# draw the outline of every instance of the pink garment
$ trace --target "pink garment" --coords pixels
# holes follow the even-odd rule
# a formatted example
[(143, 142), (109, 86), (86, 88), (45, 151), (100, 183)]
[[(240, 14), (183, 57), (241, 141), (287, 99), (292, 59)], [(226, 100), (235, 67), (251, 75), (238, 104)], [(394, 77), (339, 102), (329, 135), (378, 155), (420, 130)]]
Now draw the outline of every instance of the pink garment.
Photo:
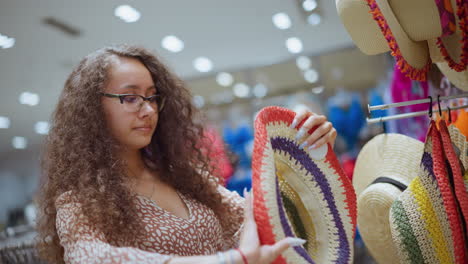
[[(220, 186), (219, 190), (223, 197), (222, 203), (229, 208), (227, 217), (230, 224), (228, 230), (223, 230), (217, 217), (211, 209), (197, 201), (183, 195), (179, 194), (189, 210), (189, 219), (180, 218), (161, 208), (152, 200), (143, 196), (136, 196), (136, 203), (138, 214), (145, 226), (141, 233), (136, 235), (133, 241), (128, 241), (131, 246), (123, 247), (114, 246), (104, 241), (104, 236), (89, 224), (84, 215), (81, 214), (80, 204), (73, 201), (70, 191), (63, 194), (56, 200), (57, 215), (56, 226), (61, 245), (64, 249), (64, 263), (144, 263), (160, 264), (165, 263), (174, 256), (208, 255), (236, 247), (239, 239), (241, 225), (243, 220), (244, 199), (235, 192), (231, 192)], [(114, 245), (123, 244), (118, 241), (112, 241)]]
[(214, 167), (218, 175), (220, 175), (223, 179), (223, 185), (225, 186), (233, 174), (234, 170), (228, 157), (226, 153), (224, 141), (216, 130), (217, 129), (208, 126), (205, 130), (205, 136), (209, 141), (205, 143), (205, 147), (211, 149), (211, 153), (210, 157), (209, 157), (212, 163), (211, 165)]
[[(407, 77), (400, 71), (395, 64), (393, 78), (390, 89), (392, 99), (392, 103), (422, 99), (426, 99), (429, 94), (429, 88), (427, 82), (414, 81)], [(417, 139), (424, 142), (428, 128), (429, 120), (427, 116), (419, 116), (410, 118), (390, 121), (393, 125), (388, 125), (395, 129), (390, 129), (387, 132), (403, 134)], [(418, 104), (407, 106), (389, 109), (389, 114), (401, 114), (411, 112), (424, 111), (428, 111), (428, 104)]]

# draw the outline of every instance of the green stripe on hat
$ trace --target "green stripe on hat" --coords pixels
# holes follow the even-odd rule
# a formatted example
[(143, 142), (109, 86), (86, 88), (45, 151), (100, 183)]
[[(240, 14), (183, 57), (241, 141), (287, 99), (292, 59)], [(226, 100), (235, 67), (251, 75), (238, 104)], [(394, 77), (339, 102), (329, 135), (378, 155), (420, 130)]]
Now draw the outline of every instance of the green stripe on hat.
[(424, 263), (424, 259), (416, 237), (411, 226), (410, 221), (408, 217), (401, 201), (396, 199), (392, 205), (391, 211), (392, 219), (395, 225), (397, 233), (402, 243), (403, 248), (406, 252), (408, 257), (409, 257), (410, 263)]

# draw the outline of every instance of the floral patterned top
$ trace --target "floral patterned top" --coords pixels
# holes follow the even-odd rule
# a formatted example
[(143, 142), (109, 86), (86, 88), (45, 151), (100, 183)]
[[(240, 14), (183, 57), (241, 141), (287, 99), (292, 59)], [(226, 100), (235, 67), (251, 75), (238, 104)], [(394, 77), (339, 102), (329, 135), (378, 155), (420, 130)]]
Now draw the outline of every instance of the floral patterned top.
[(230, 227), (224, 230), (214, 212), (208, 207), (193, 199), (178, 193), (189, 210), (189, 219), (180, 218), (161, 208), (152, 200), (143, 196), (136, 196), (136, 204), (138, 215), (144, 224), (144, 230), (130, 242), (131, 247), (118, 247), (120, 241), (113, 241), (113, 245), (104, 241), (104, 235), (96, 231), (88, 222), (80, 210), (80, 204), (72, 199), (70, 192), (62, 194), (56, 201), (57, 215), (56, 226), (61, 245), (64, 249), (64, 263), (147, 263), (160, 264), (165, 263), (173, 257), (178, 256), (208, 255), (235, 247), (238, 242), (244, 212), (244, 199), (235, 192), (231, 192), (221, 186), (217, 188), (223, 197), (223, 204), (228, 207)]

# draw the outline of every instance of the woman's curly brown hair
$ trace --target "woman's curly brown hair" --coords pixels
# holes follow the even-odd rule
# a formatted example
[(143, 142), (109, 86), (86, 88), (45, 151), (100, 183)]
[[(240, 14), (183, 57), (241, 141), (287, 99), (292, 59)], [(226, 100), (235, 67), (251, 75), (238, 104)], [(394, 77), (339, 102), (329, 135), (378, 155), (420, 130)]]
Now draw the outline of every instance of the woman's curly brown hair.
[(176, 77), (149, 51), (140, 47), (124, 45), (101, 48), (85, 57), (73, 71), (67, 79), (52, 118), (51, 126), (42, 158), (42, 181), (37, 200), (39, 207), (38, 229), (39, 235), (38, 249), (41, 256), (52, 263), (63, 263), (63, 249), (60, 244), (56, 228), (56, 212), (55, 201), (63, 192), (72, 191), (73, 197), (79, 200), (84, 214), (94, 226), (104, 234), (107, 240), (118, 236), (120, 242), (130, 238), (141, 224), (135, 217), (134, 196), (125, 181), (125, 162), (117, 157), (119, 146), (107, 128), (99, 93), (105, 88), (109, 68), (118, 56), (138, 59), (149, 71), (159, 93), (166, 97), (166, 103), (159, 115), (158, 125), (149, 145), (141, 150), (146, 163), (159, 171), (163, 171), (160, 177), (179, 191), (197, 200), (213, 209), (224, 227), (222, 216), (225, 210), (221, 205), (221, 197), (216, 188), (214, 171), (208, 159), (207, 153), (200, 148), (201, 139), (205, 138), (202, 126), (194, 123), (193, 117), (197, 110), (192, 105), (191, 94), (180, 79)]

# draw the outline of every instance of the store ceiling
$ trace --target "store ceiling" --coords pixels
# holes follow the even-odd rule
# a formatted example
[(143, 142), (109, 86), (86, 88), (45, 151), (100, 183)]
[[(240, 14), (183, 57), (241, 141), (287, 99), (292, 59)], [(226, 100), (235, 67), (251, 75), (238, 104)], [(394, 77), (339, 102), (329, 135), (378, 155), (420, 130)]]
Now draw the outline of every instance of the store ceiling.
[[(222, 71), (235, 72), (242, 69), (270, 65), (291, 60), (297, 56), (289, 53), (285, 46), (285, 40), (290, 37), (298, 37), (303, 41), (304, 51), (300, 54), (313, 55), (353, 46), (336, 13), (334, 1), (326, 0), (318, 1), (323, 23), (317, 26), (308, 25), (303, 17), (297, 0), (284, 1), (250, 0), (227, 1), (221, 0), (179, 1), (127, 1), (107, 0), (103, 1), (87, 0), (74, 1), (66, 0), (0, 0), (0, 33), (16, 39), (15, 47), (0, 50), (0, 116), (6, 116), (12, 121), (9, 129), (0, 129), (0, 160), (12, 156), (20, 156), (37, 151), (44, 137), (34, 132), (34, 124), (38, 121), (48, 121), (66, 77), (81, 58), (90, 52), (107, 44), (120, 43), (132, 43), (141, 44), (157, 52), (168, 65), (180, 76), (189, 81), (195, 81)], [(114, 16), (114, 9), (120, 4), (130, 4), (141, 12), (142, 18), (136, 23), (126, 23)], [(161, 38), (168, 35), (175, 35), (185, 42), (185, 49), (179, 53), (171, 53), (160, 46)], [(78, 29), (81, 34), (77, 37), (73, 37), (43, 23), (45, 17), (51, 17)], [(212, 60), (214, 67), (212, 72), (202, 74), (193, 69), (192, 62), (197, 56), (205, 56)], [(272, 15), (279, 12), (285, 12), (291, 17), (292, 27), (287, 30), (279, 30), (272, 24)], [(27, 91), (36, 93), (41, 97), (38, 106), (20, 105), (18, 98), (21, 93)], [(22, 136), (28, 140), (28, 147), (24, 150), (15, 150), (11, 143), (13, 136)], [(204, 94), (204, 89), (197, 88), (197, 93)], [(289, 78), (293, 82), (297, 81), (297, 77)]]

